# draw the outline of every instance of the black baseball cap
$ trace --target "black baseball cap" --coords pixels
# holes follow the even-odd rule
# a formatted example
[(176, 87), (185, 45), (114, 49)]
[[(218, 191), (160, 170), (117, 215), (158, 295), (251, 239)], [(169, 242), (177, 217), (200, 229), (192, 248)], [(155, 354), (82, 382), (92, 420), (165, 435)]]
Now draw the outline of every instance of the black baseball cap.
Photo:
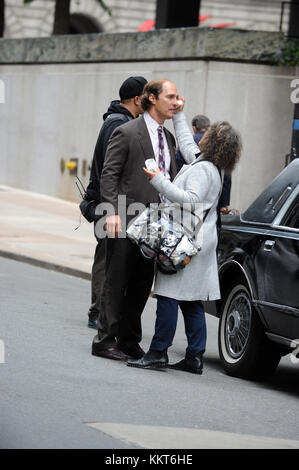
[(130, 99), (141, 95), (144, 87), (148, 82), (147, 81), (144, 77), (140, 76), (133, 76), (135, 77), (130, 77), (124, 81), (119, 90), (119, 95), (121, 100)]

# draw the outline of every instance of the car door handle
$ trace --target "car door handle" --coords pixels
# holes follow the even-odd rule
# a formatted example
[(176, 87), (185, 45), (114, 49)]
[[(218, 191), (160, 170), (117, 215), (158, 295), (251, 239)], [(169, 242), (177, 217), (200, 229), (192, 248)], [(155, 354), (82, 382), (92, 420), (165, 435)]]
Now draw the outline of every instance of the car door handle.
[(267, 240), (266, 242), (265, 240), (264, 249), (266, 251), (271, 251), (275, 244), (275, 241), (271, 240)]

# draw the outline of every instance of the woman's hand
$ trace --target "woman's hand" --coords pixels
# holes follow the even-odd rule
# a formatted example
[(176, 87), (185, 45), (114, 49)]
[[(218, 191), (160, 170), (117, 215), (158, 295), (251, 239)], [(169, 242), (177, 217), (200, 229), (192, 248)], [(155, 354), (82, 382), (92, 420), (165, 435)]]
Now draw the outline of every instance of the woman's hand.
[(150, 180), (160, 173), (160, 169), (159, 168), (154, 172), (147, 170), (149, 169), (143, 168), (143, 170), (149, 179)]
[(183, 111), (184, 106), (185, 102), (185, 98), (182, 96), (178, 96), (177, 101), (177, 106), (174, 114), (176, 114)]

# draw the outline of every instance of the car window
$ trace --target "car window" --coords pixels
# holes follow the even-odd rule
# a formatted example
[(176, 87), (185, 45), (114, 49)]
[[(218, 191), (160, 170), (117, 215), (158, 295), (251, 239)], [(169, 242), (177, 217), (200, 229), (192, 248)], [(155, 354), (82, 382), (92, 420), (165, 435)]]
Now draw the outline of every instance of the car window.
[(290, 227), (292, 228), (299, 229), (299, 198), (297, 198), (295, 202), (294, 202), (285, 218), (285, 220), (283, 220), (281, 225)]
[(270, 184), (257, 198), (245, 212), (241, 214), (241, 220), (245, 222), (250, 222), (264, 224), (272, 224), (280, 210), (296, 188), (299, 182), (299, 159), (295, 158)]

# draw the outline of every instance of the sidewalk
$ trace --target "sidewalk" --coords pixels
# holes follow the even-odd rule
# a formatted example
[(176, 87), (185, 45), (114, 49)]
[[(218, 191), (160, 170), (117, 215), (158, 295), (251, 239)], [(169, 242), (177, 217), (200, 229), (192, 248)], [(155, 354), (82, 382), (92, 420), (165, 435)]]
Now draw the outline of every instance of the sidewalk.
[(80, 222), (80, 212), (78, 204), (47, 196), (0, 185), (0, 256), (22, 261), (87, 279), (90, 277), (96, 243), (93, 232), (93, 224), (89, 224), (81, 215), (81, 226), (76, 230)]

